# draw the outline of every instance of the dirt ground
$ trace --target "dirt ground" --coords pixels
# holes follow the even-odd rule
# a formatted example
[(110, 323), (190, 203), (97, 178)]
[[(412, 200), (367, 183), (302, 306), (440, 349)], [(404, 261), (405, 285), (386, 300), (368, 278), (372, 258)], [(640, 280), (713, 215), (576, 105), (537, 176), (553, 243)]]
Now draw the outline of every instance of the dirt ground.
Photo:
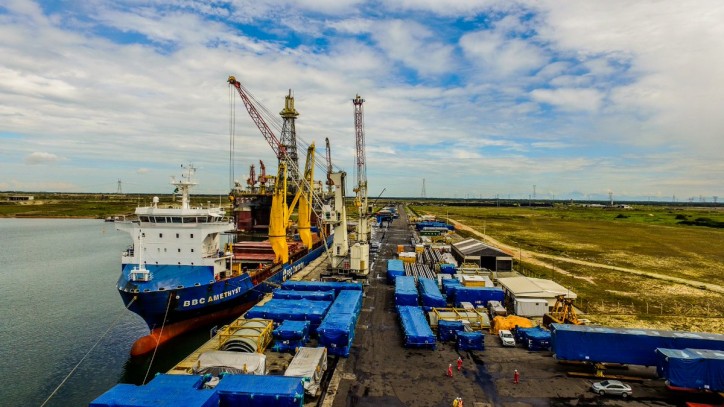
[[(398, 244), (410, 244), (411, 233), (403, 209), (400, 215), (384, 233), (378, 232), (382, 244), (378, 258), (370, 275), (370, 285), (366, 287), (362, 313), (357, 326), (353, 349), (348, 359), (340, 359), (327, 392), (324, 404), (336, 407), (359, 406), (405, 406), (436, 407), (451, 406), (455, 397), (462, 397), (465, 406), (556, 406), (579, 405), (632, 406), (684, 406), (684, 399), (667, 390), (663, 381), (656, 378), (655, 368), (633, 367), (612, 373), (639, 377), (640, 381), (632, 382), (634, 397), (625, 401), (618, 398), (597, 396), (589, 390), (591, 383), (598, 380), (568, 377), (565, 372), (582, 368), (558, 363), (549, 352), (530, 352), (521, 347), (503, 348), (497, 336), (486, 334), (484, 351), (458, 352), (453, 343), (438, 343), (436, 350), (403, 348), (403, 332), (394, 308), (394, 288), (386, 283), (386, 260), (393, 257)], [(520, 384), (513, 384), (513, 373), (516, 368), (520, 373)], [(446, 376), (447, 364), (453, 364), (454, 373), (452, 378)], [(692, 401), (712, 401), (706, 397), (685, 396)], [(463, 361), (463, 369), (458, 373), (455, 363), (459, 356)]]

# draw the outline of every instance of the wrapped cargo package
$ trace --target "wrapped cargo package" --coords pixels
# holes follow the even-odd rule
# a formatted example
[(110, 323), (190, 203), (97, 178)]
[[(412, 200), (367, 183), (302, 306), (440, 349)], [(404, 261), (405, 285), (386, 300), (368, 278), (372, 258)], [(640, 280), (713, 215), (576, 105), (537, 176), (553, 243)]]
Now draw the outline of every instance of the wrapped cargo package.
[(295, 321), (285, 320), (272, 332), (274, 339), (274, 343), (272, 346), (272, 350), (279, 352), (284, 352), (295, 351), (297, 348), (302, 347), (309, 341), (311, 323), (308, 321)]
[(404, 333), (405, 347), (427, 347), (435, 349), (436, 343), (435, 337), (426, 319), (421, 307), (413, 306), (397, 306)]
[(440, 273), (449, 274), (451, 275), (456, 274), (456, 267), (454, 264), (444, 263), (440, 265)]
[(219, 397), (214, 389), (203, 389), (203, 377), (196, 375), (174, 375), (162, 374), (157, 376), (145, 385), (139, 386), (128, 384), (118, 384), (91, 402), (89, 407), (142, 407), (169, 406), (210, 407), (219, 405)]
[(275, 289), (272, 293), (273, 298), (281, 299), (294, 300), (305, 299), (309, 300), (324, 301), (333, 301), (335, 298), (335, 294), (333, 290), (323, 291), (303, 291), (289, 290)]
[(461, 351), (470, 350), (484, 350), (484, 335), (480, 332), (459, 332), (457, 335), (457, 350)]
[(398, 259), (391, 259), (387, 261), (387, 280), (388, 284), (395, 284), (395, 278), (399, 276), (404, 276), (404, 265), (402, 261)]
[(438, 336), (441, 342), (453, 341), (457, 339), (457, 334), (464, 331), (465, 326), (462, 320), (449, 321), (447, 320), (439, 320), (438, 323)]
[(223, 351), (213, 350), (204, 352), (200, 354), (196, 365), (193, 369), (194, 374), (202, 375), (207, 374), (218, 376), (223, 373), (226, 374), (247, 374), (262, 375), (266, 374), (266, 358), (265, 354), (230, 351)]
[(302, 377), (304, 379), (303, 384), (306, 393), (313, 396), (317, 395), (322, 377), (327, 369), (327, 351), (325, 347), (317, 348), (311, 348), (301, 347), (297, 352), (285, 371), (284, 376)]
[(657, 366), (657, 372), (659, 376), (667, 380), (668, 384), (672, 386), (700, 390), (708, 390), (714, 392), (724, 392), (724, 351), (697, 349), (670, 349), (658, 348), (656, 352), (658, 361)]
[(452, 302), (454, 297), (455, 289), (462, 286), (462, 284), (459, 280), (455, 278), (449, 279), (443, 279), (442, 282), (443, 291), (447, 299), (447, 302)]
[(302, 407), (304, 400), (303, 378), (299, 377), (273, 376), (228, 375), (223, 377), (215, 389), (219, 396), (219, 406), (272, 407)]
[(361, 291), (342, 291), (329, 309), (327, 314), (317, 330), (319, 338), (319, 344), (328, 348), (330, 354), (347, 357), (349, 352), (354, 335), (355, 326), (361, 310), (362, 299), (362, 295)]
[(461, 302), (469, 302), (476, 306), (487, 306), (488, 301), (494, 300), (495, 301), (503, 302), (505, 296), (503, 289), (496, 287), (464, 287), (456, 287), (454, 291), (455, 304), (459, 307)]
[(395, 305), (400, 306), (418, 306), (418, 292), (415, 283), (415, 277), (409, 276), (400, 276), (395, 279)]
[(418, 280), (420, 297), (423, 307), (431, 308), (434, 307), (446, 307), (447, 304), (440, 291), (436, 283), (433, 279), (420, 277)]
[(331, 290), (335, 292), (335, 298), (341, 291), (350, 290), (362, 291), (362, 283), (340, 282), (329, 282), (307, 281), (293, 281), (289, 280), (281, 284), (281, 289), (285, 290), (302, 291), (329, 291)]
[(516, 342), (521, 343), (530, 350), (542, 350), (550, 348), (551, 336), (551, 332), (548, 330), (540, 326), (526, 328), (518, 326), (520, 327), (514, 328), (514, 333)]
[(656, 348), (676, 349), (699, 349), (724, 350), (724, 335), (719, 334), (643, 329), (633, 329), (564, 324), (551, 324), (552, 335), (551, 339), (552, 351), (559, 360), (583, 361), (617, 363), (650, 366), (657, 366)]
[[(535, 323), (529, 319), (513, 315), (508, 316), (495, 316), (492, 321), (491, 326), (491, 333), (498, 335), (500, 330), (509, 330), (512, 332), (514, 332), (516, 328), (531, 328), (535, 326)], [(516, 337), (516, 341), (520, 341), (518, 337)]]
[(271, 300), (262, 305), (257, 305), (248, 310), (245, 316), (247, 319), (258, 318), (275, 320), (274, 322), (280, 323), (286, 320), (301, 321), (310, 321), (311, 325), (311, 332), (315, 333), (317, 328), (321, 322), (332, 302), (326, 301), (296, 300), (285, 300), (272, 298)]

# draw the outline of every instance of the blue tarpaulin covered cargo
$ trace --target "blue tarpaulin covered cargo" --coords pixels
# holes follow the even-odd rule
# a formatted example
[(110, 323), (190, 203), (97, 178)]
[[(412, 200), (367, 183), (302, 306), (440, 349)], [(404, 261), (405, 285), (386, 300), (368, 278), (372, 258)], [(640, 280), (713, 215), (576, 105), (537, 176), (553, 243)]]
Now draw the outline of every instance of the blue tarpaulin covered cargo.
[(454, 292), (454, 302), (457, 307), (460, 307), (462, 302), (468, 302), (476, 306), (487, 306), (487, 301), (499, 301), (502, 303), (505, 297), (504, 292), (501, 288), (495, 287), (457, 287)]
[(434, 350), (436, 343), (436, 339), (429, 325), (421, 308), (416, 306), (397, 306), (404, 333), (405, 347), (430, 347)]
[(193, 375), (171, 375), (163, 374), (157, 376), (144, 386), (138, 386), (130, 384), (118, 384), (91, 402), (89, 407), (144, 407), (165, 406), (214, 407), (219, 405), (219, 397), (215, 390), (201, 389), (204, 377)]
[(310, 321), (313, 333), (321, 322), (332, 302), (326, 301), (296, 300), (285, 300), (272, 298), (271, 300), (262, 305), (257, 305), (251, 308), (244, 316), (248, 319), (257, 318), (274, 320), (274, 322), (280, 323), (286, 320), (299, 321)]
[(452, 341), (456, 340), (458, 333), (464, 331), (464, 324), (462, 320), (449, 321), (447, 320), (438, 320), (438, 336), (441, 342)]
[(658, 359), (657, 370), (658, 375), (666, 379), (671, 386), (702, 390), (709, 390), (715, 392), (724, 392), (724, 351), (696, 349), (664, 349), (660, 348), (656, 350)]
[(226, 375), (219, 383), (215, 389), (219, 396), (221, 407), (230, 406), (259, 407), (302, 407), (304, 400), (304, 389), (301, 377), (273, 376), (238, 375)]
[(418, 292), (415, 283), (415, 277), (411, 276), (400, 276), (395, 279), (395, 304), (398, 306), (418, 306)]
[(301, 281), (292, 281), (290, 280), (282, 283), (281, 287), (283, 290), (306, 291), (328, 291), (333, 290), (335, 293), (335, 298), (342, 290), (353, 290), (362, 291), (362, 283), (340, 282), (323, 282)]
[(334, 301), (335, 297), (335, 293), (331, 290), (325, 291), (303, 291), (287, 290), (277, 289), (272, 292), (273, 298), (281, 299), (294, 300), (305, 299), (309, 300), (324, 301)]
[(551, 324), (551, 343), (552, 351), (559, 360), (602, 362), (650, 366), (657, 366), (656, 348), (676, 349), (701, 349), (724, 350), (724, 335), (719, 334), (641, 329), (612, 328), (608, 327), (564, 324)]
[(444, 263), (440, 265), (440, 273), (447, 274), (456, 274), (456, 267), (454, 264)]
[(452, 278), (450, 279), (443, 279), (442, 282), (443, 291), (448, 301), (451, 302), (454, 297), (456, 288), (463, 287), (462, 283), (456, 278)]
[(537, 326), (536, 327), (526, 328), (515, 328), (514, 331), (516, 342), (521, 343), (530, 350), (541, 350), (550, 348), (551, 336), (551, 332), (543, 327)]
[(274, 340), (272, 347), (272, 350), (279, 352), (284, 352), (293, 351), (298, 348), (304, 346), (309, 340), (311, 321), (295, 321), (285, 320), (272, 332)]
[(447, 306), (447, 304), (440, 291), (435, 280), (428, 278), (419, 277), (418, 284), (421, 301), (423, 306), (430, 308), (434, 307), (443, 308)]
[(455, 230), (455, 226), (448, 224), (444, 222), (430, 221), (422, 221), (424, 222), (419, 222), (416, 224), (416, 228), (419, 232), (420, 231), (425, 228), (445, 228), (449, 230)]
[(349, 352), (354, 335), (355, 326), (361, 310), (362, 302), (362, 291), (343, 291), (339, 295), (330, 308), (326, 316), (317, 330), (320, 345), (327, 347), (329, 354), (347, 357)]
[(396, 259), (391, 259), (387, 261), (387, 280), (388, 284), (394, 284), (396, 277), (405, 275), (404, 269), (404, 265), (402, 260)]
[(470, 350), (484, 350), (484, 335), (480, 332), (459, 332), (457, 335), (457, 350), (461, 351)]

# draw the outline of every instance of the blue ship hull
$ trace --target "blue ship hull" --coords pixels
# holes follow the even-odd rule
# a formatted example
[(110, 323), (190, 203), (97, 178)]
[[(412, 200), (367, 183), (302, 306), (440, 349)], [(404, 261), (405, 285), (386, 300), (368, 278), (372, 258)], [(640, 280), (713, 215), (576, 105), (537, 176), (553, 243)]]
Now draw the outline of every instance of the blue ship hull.
[(321, 244), (297, 260), (287, 264), (275, 266), (270, 276), (255, 286), (248, 273), (218, 281), (214, 280), (212, 267), (208, 266), (145, 265), (153, 276), (152, 281), (146, 282), (129, 281), (129, 274), (134, 265), (130, 264), (124, 266), (117, 286), (124, 303), (128, 309), (142, 317), (151, 331), (186, 321), (201, 320), (205, 322), (204, 317), (215, 314), (222, 318), (230, 310), (242, 310), (256, 303), (267, 293), (320, 256), (325, 246)]

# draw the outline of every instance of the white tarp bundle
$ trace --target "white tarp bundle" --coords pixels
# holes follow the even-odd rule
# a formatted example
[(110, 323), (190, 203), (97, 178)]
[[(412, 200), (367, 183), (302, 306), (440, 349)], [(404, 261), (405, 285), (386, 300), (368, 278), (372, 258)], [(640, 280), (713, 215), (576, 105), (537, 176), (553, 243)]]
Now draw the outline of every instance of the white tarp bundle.
[(284, 375), (304, 378), (304, 384), (305, 392), (313, 396), (317, 393), (323, 375), (327, 368), (327, 349), (323, 347), (316, 348), (300, 347), (286, 370)]
[(208, 351), (200, 354), (194, 373), (199, 374), (210, 374), (217, 376), (223, 372), (233, 374), (245, 374), (264, 375), (266, 372), (265, 366), (266, 360), (266, 355), (255, 353), (247, 353), (227, 351)]

